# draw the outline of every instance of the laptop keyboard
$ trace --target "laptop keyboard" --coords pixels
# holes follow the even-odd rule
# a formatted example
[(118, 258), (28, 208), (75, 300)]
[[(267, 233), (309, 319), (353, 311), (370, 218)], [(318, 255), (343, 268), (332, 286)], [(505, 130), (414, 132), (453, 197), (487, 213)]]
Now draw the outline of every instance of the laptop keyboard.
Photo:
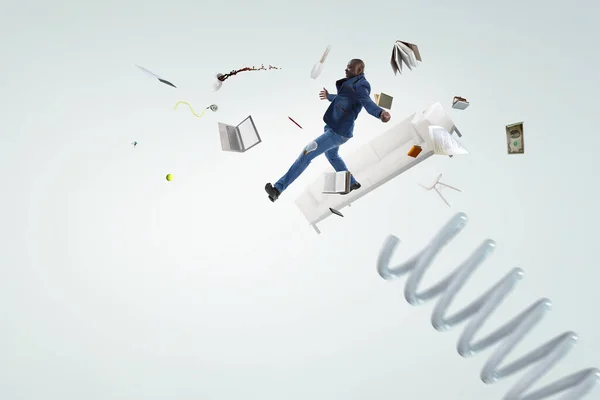
[(229, 143), (232, 150), (241, 150), (241, 145), (240, 147), (239, 139), (237, 133), (237, 129), (234, 127), (228, 126), (226, 127), (228, 138)]

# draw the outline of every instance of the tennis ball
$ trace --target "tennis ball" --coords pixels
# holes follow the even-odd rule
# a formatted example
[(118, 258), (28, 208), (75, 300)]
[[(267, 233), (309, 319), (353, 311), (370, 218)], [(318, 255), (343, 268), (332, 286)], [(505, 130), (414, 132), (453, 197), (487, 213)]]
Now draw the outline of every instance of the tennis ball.
[(167, 174), (166, 176), (166, 180), (168, 181), (172, 181), (173, 177), (173, 175), (171, 174)]

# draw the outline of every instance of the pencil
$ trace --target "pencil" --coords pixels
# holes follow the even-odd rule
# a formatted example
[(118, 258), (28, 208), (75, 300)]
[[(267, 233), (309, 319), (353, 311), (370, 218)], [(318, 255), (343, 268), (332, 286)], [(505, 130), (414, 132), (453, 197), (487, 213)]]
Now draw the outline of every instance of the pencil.
[(301, 129), (303, 129), (299, 124), (290, 117), (288, 116), (289, 119)]

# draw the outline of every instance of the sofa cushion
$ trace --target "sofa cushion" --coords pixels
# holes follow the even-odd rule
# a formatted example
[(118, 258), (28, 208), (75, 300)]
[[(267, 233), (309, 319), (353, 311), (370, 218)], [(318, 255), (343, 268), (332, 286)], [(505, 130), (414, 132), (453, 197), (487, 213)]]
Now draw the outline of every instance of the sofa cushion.
[(396, 149), (377, 164), (373, 166), (367, 171), (364, 173), (368, 173), (369, 179), (376, 183), (380, 183), (381, 181), (393, 176), (397, 175), (411, 168), (433, 154), (428, 146), (424, 146), (420, 154), (415, 159), (407, 154), (414, 144), (410, 142)]
[(321, 173), (319, 177), (312, 183), (311, 183), (307, 189), (307, 192), (311, 194), (311, 195), (315, 200), (318, 204), (322, 203), (324, 199), (325, 194), (323, 194), (324, 183), (325, 181), (324, 177), (324, 173)]
[(356, 177), (360, 171), (363, 171), (372, 165), (380, 161), (380, 159), (377, 155), (373, 149), (369, 144), (365, 144), (358, 149), (348, 157), (342, 156), (348, 168), (352, 174)]
[(379, 158), (381, 160), (396, 149), (412, 139), (416, 133), (415, 129), (412, 123), (412, 120), (415, 114), (414, 113), (406, 118), (398, 124), (370, 141), (371, 146)]

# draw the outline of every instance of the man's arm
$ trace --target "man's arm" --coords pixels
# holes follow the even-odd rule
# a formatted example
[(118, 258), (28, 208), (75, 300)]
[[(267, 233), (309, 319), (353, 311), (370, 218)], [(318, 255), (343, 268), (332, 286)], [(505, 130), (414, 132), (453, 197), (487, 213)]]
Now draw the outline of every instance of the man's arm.
[(331, 102), (338, 96), (336, 95), (329, 94), (329, 92), (323, 86), (323, 90), (320, 91), (319, 94), (320, 99), (323, 100), (327, 99), (328, 100)]
[(376, 118), (380, 118), (381, 114), (384, 110), (384, 109), (378, 106), (370, 97), (370, 85), (366, 84), (361, 84), (356, 87), (357, 95), (357, 99), (363, 106), (368, 113)]

